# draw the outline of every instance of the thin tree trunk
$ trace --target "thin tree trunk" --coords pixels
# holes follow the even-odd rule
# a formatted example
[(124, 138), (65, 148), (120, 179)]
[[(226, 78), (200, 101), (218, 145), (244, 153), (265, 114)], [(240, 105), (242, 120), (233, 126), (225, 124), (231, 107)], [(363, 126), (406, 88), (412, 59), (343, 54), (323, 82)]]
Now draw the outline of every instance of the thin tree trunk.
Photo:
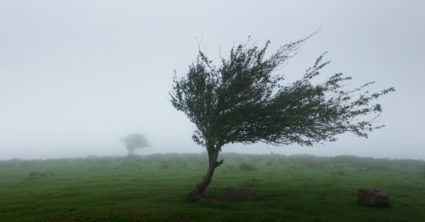
[(198, 183), (194, 190), (190, 193), (188, 195), (189, 199), (193, 201), (197, 201), (201, 199), (205, 190), (208, 186), (210, 183), (214, 173), (215, 169), (223, 163), (223, 160), (217, 162), (218, 155), (219, 153), (219, 149), (216, 150), (208, 152), (209, 162), (208, 170), (207, 170), (206, 174), (203, 178), (200, 183)]
[(129, 157), (133, 156), (134, 150), (132, 149), (128, 149), (129, 153), (128, 155)]

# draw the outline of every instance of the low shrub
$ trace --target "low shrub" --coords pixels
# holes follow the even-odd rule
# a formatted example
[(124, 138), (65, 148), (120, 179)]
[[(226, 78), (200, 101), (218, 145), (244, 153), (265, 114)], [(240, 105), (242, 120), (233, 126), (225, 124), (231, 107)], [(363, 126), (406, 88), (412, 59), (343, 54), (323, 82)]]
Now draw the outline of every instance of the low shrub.
[(252, 171), (256, 170), (256, 167), (250, 164), (246, 163), (241, 163), (239, 167), (241, 171)]
[(346, 174), (344, 170), (339, 170), (331, 172), (332, 175), (345, 176)]
[(28, 176), (30, 179), (41, 178), (52, 176), (56, 175), (53, 172), (49, 171), (42, 172), (38, 171), (32, 171), (30, 172), (29, 172)]
[(166, 169), (170, 168), (169, 163), (165, 162), (161, 162), (160, 166), (158, 167), (161, 169)]
[(236, 172), (236, 170), (234, 166), (232, 165), (225, 165), (221, 171), (225, 174), (234, 173)]
[(269, 159), (266, 163), (266, 166), (270, 166), (274, 165), (274, 161), (270, 160)]

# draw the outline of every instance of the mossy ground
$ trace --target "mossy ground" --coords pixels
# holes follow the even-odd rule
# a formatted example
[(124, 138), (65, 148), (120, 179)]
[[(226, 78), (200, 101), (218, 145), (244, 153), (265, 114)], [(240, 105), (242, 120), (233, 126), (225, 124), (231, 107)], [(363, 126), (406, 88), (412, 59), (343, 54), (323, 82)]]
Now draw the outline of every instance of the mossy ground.
[[(224, 164), (218, 168), (203, 200), (195, 203), (186, 200), (185, 196), (200, 180), (207, 168), (207, 156), (191, 154), (183, 155), (154, 155), (128, 158), (122, 157), (24, 161), (16, 160), (0, 161), (0, 221), (243, 221), (425, 221), (425, 163), (421, 161), (403, 160), (389, 160), (343, 156), (332, 158), (322, 158), (310, 156), (252, 155), (223, 154)], [(389, 192), (392, 207), (388, 208), (365, 207), (356, 204), (356, 193), (358, 188), (375, 188)], [(240, 167), (244, 162), (255, 167), (248, 170)]]

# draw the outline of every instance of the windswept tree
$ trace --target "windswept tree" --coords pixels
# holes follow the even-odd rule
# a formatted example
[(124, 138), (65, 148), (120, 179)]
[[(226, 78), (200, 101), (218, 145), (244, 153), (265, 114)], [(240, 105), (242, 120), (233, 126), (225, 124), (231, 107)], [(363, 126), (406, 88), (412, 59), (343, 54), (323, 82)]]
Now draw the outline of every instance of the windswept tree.
[(394, 90), (394, 88), (388, 88), (378, 92), (371, 93), (366, 89), (374, 82), (368, 82), (354, 89), (346, 89), (347, 82), (352, 78), (339, 73), (333, 74), (325, 81), (317, 83), (312, 81), (329, 62), (323, 60), (324, 54), (318, 57), (312, 67), (308, 68), (300, 80), (290, 83), (285, 83), (284, 76), (276, 72), (281, 65), (294, 56), (306, 39), (284, 45), (269, 56), (265, 56), (270, 43), (266, 43), (264, 47), (258, 47), (248, 42), (232, 47), (229, 58), (222, 58), (217, 66), (200, 50), (196, 59), (189, 67), (187, 74), (181, 78), (174, 77), (173, 88), (170, 94), (172, 104), (176, 109), (185, 113), (190, 120), (196, 127), (193, 137), (194, 141), (205, 148), (208, 154), (209, 164), (206, 174), (189, 196), (195, 199), (201, 198), (204, 191), (210, 183), (215, 170), (224, 160), (217, 161), (219, 153), (225, 144), (262, 142), (275, 145), (299, 144), (309, 146), (327, 141), (335, 141), (337, 135), (347, 132), (351, 132), (360, 137), (367, 137), (368, 133), (384, 126), (376, 124), (376, 118), (381, 111), (381, 106), (374, 102), (377, 98)]
[(125, 145), (129, 153), (129, 157), (133, 155), (135, 150), (140, 149), (151, 146), (143, 134), (139, 133), (134, 133), (126, 136), (125, 138), (121, 139), (121, 140)]

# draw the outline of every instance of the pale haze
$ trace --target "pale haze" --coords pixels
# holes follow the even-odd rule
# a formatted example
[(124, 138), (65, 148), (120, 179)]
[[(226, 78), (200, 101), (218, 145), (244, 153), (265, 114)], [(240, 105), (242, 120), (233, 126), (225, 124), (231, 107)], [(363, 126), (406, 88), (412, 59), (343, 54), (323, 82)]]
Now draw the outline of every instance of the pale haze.
[(323, 156), (352, 155), (369, 157), (425, 159), (425, 1), (217, 1), (52, 1), (26, 1), (4, 0), (0, 2), (0, 159), (20, 159), (126, 155), (127, 151), (121, 141), (128, 133), (142, 132), (152, 145), (137, 154), (202, 152), (203, 148), (193, 142), (191, 136), (195, 127), (184, 114), (173, 108), (169, 99), (175, 69), (177, 76), (185, 75), (189, 65), (196, 57), (199, 46), (213, 59), (227, 56), (231, 46), (246, 41), (249, 35), (255, 44), (261, 45), (271, 39), (271, 52), (283, 44), (304, 38), (314, 32), (319, 31), (305, 43), (297, 56), (278, 70), (290, 80), (297, 80), (319, 55), (327, 51), (326, 59), (333, 61), (322, 73), (323, 78), (340, 71), (354, 78), (349, 87), (355, 87), (365, 82), (376, 81), (372, 91), (394, 86), (397, 91), (380, 98), (383, 110), (378, 122), (387, 126), (370, 134), (368, 140), (349, 133), (339, 136), (337, 142), (307, 147), (295, 145), (278, 147), (259, 143), (250, 145), (235, 144), (224, 146), (223, 152), (298, 154), (310, 154)]

